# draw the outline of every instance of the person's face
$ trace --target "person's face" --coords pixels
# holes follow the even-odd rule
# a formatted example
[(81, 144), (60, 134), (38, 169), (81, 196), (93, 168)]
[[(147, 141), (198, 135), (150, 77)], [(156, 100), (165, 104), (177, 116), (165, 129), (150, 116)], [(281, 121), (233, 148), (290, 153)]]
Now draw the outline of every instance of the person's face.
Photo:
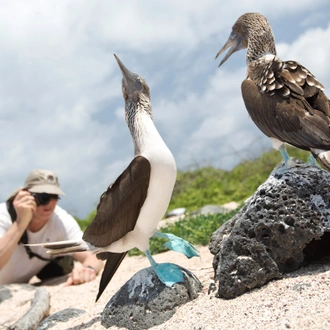
[(49, 220), (54, 211), (57, 204), (57, 200), (55, 199), (50, 199), (50, 201), (45, 205), (43, 205), (37, 206), (36, 210), (33, 215), (32, 219), (29, 225), (29, 229), (32, 230), (38, 230), (42, 228)]

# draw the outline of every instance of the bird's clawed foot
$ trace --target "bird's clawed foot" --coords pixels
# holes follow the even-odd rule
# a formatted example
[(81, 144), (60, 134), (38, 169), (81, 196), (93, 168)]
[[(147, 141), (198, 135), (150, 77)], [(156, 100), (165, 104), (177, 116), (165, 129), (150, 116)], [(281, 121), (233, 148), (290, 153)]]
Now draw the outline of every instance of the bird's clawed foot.
[(166, 247), (174, 251), (182, 253), (188, 258), (194, 257), (195, 256), (199, 256), (199, 254), (195, 247), (187, 241), (175, 235), (167, 233), (156, 232), (156, 234), (152, 237), (160, 238), (164, 238), (168, 240), (164, 245)]

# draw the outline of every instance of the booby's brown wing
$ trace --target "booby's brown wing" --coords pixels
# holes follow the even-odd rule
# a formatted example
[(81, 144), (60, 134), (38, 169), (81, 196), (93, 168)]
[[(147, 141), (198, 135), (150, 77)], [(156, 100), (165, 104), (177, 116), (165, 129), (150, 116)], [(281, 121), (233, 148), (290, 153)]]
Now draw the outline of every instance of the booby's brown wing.
[(99, 202), (96, 215), (92, 222), (84, 232), (83, 239), (88, 242), (97, 247), (105, 247), (121, 238), (134, 229), (141, 208), (147, 196), (151, 170), (150, 163), (144, 156), (136, 156), (133, 160), (120, 176), (116, 180), (102, 195)]
[(329, 101), (322, 91), (323, 87), (309, 71), (294, 61), (284, 62), (276, 59), (264, 67), (258, 79), (252, 80), (248, 78), (242, 82), (242, 94), (247, 109), (252, 119), (262, 132), (268, 136), (276, 138), (281, 141), (286, 142), (302, 149), (318, 148), (328, 150), (330, 149), (329, 108)]
[[(105, 247), (121, 238), (134, 229), (141, 208), (147, 196), (150, 177), (150, 163), (144, 156), (136, 156), (133, 160), (121, 175), (108, 188), (101, 196), (100, 201), (97, 207), (97, 212), (92, 222), (84, 232), (83, 239), (97, 247)], [(97, 301), (103, 292), (115, 273), (125, 256), (127, 252), (119, 253), (102, 252), (96, 255), (100, 259), (107, 260), (102, 275), (96, 300)]]

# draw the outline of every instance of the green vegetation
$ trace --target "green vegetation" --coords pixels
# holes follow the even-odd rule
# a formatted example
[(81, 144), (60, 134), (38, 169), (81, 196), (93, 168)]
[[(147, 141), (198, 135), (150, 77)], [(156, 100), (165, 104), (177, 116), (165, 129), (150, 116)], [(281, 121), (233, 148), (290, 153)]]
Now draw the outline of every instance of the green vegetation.
[[(190, 211), (198, 209), (207, 204), (213, 204), (220, 205), (231, 201), (242, 202), (256, 191), (256, 190), (267, 178), (274, 168), (282, 159), (280, 153), (273, 149), (264, 153), (257, 159), (244, 161), (239, 164), (230, 171), (226, 171), (210, 167), (203, 167), (198, 169), (185, 171), (178, 171), (177, 180), (169, 207), (170, 210), (180, 207), (185, 207)], [(289, 155), (307, 161), (309, 153), (295, 148), (288, 148)]]
[[(267, 178), (276, 165), (282, 160), (280, 153), (273, 149), (262, 154), (259, 158), (252, 160), (247, 160), (242, 162), (230, 171), (226, 171), (209, 166), (187, 171), (178, 171), (177, 180), (169, 207), (170, 210), (180, 207), (186, 207), (188, 211), (196, 210), (205, 205), (210, 204), (220, 205), (232, 201), (243, 203), (245, 199), (254, 193), (257, 189)], [(182, 220), (163, 229), (160, 231), (169, 232), (181, 237), (196, 245), (207, 245), (212, 234), (218, 227), (233, 216), (236, 211), (224, 215), (220, 214), (205, 216), (187, 216)], [(294, 148), (287, 148), (290, 156), (298, 158), (307, 162), (310, 153)], [(158, 239), (151, 239), (150, 249), (153, 254), (167, 250), (163, 246), (164, 240)], [(83, 231), (84, 231), (95, 216), (96, 210), (93, 210), (86, 219), (83, 220), (76, 218)], [(130, 255), (139, 254), (137, 249), (130, 251)]]
[(92, 221), (94, 218), (96, 214), (96, 209), (95, 209), (84, 219), (80, 219), (77, 217), (75, 217), (75, 218), (79, 225), (82, 231), (85, 231), (88, 226)]
[[(221, 213), (210, 215), (186, 216), (185, 218), (173, 224), (168, 225), (167, 227), (160, 229), (160, 232), (169, 233), (176, 235), (183, 238), (189, 242), (194, 245), (204, 245), (204, 246), (208, 244), (211, 236), (223, 223), (234, 216), (237, 211), (237, 209), (226, 214), (219, 214)], [(150, 250), (151, 254), (163, 252), (168, 249), (162, 245), (167, 241), (164, 239), (156, 239), (152, 238), (150, 241)], [(138, 250), (134, 249), (129, 252), (129, 255), (137, 255), (142, 253)]]

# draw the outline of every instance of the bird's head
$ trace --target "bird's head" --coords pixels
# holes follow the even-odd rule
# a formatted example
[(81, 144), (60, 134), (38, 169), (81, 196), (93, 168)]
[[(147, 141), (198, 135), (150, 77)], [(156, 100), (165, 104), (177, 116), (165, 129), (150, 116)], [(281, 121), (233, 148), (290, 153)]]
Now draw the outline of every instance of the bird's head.
[(118, 57), (114, 53), (114, 56), (118, 64), (123, 76), (122, 82), (122, 86), (123, 96), (126, 102), (127, 101), (137, 102), (142, 97), (150, 98), (150, 92), (149, 87), (144, 79), (137, 74), (132, 72), (127, 69)]
[(272, 30), (266, 18), (262, 15), (258, 13), (246, 13), (238, 18), (232, 29), (232, 31), (226, 43), (217, 54), (215, 58), (222, 54), (226, 49), (230, 47), (229, 51), (227, 53), (219, 65), (220, 66), (235, 52), (248, 47), (247, 56), (247, 62), (253, 61), (266, 54), (271, 54), (276, 55), (276, 52), (274, 38)]

